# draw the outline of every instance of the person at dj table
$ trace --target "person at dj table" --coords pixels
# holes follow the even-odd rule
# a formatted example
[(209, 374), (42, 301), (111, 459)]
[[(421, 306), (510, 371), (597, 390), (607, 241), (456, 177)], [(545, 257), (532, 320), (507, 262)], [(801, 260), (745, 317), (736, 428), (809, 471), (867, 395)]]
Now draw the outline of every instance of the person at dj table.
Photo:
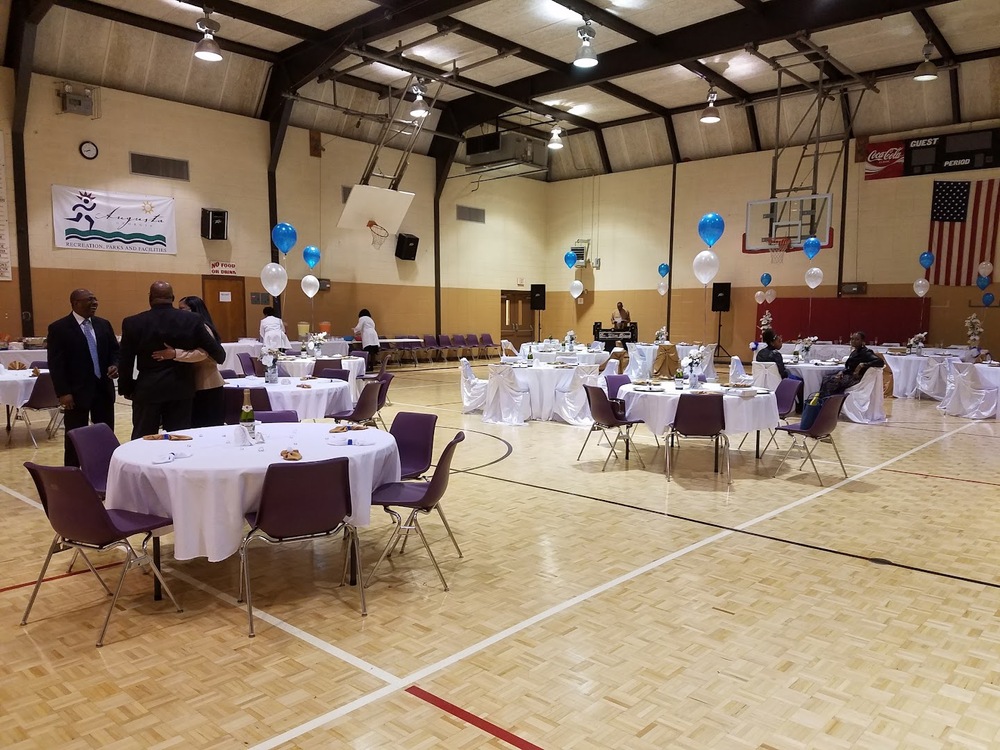
[(623, 303), (619, 301), (616, 309), (613, 313), (611, 318), (612, 322), (612, 326), (614, 330), (628, 330), (631, 323), (630, 312), (624, 308)]

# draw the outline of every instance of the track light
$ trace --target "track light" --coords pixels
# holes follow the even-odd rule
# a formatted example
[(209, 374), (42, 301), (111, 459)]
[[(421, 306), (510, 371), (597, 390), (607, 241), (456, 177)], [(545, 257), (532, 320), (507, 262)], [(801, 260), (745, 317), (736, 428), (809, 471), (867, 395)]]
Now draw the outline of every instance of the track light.
[(418, 118), (423, 118), (427, 116), (430, 111), (426, 105), (424, 98), (426, 90), (423, 84), (419, 82), (412, 87), (412, 90), (415, 95), (413, 106), (410, 113), (411, 117)]
[(221, 28), (219, 23), (211, 19), (211, 10), (205, 9), (205, 17), (197, 21), (196, 26), (199, 31), (203, 33), (203, 37), (196, 45), (194, 54), (199, 59), (211, 62), (217, 62), (223, 59), (221, 49), (214, 38)]
[(584, 25), (577, 29), (577, 34), (581, 40), (581, 46), (576, 55), (573, 65), (580, 68), (590, 68), (596, 66), (598, 62), (596, 53), (591, 44), (596, 35), (596, 31), (592, 25), (589, 17), (585, 15), (583, 17)]
[(914, 80), (922, 82), (936, 80), (938, 76), (937, 67), (930, 59), (935, 49), (929, 38), (927, 42), (924, 46), (922, 52), (924, 60), (917, 67), (914, 73)]
[(702, 112), (700, 118), (700, 122), (708, 124), (720, 123), (721, 117), (718, 110), (715, 105), (717, 97), (717, 92), (714, 86), (710, 86), (707, 99), (708, 103), (707, 107)]
[(562, 149), (564, 145), (560, 136), (562, 130), (558, 125), (554, 125), (551, 131), (551, 137), (547, 144), (547, 148), (555, 150)]

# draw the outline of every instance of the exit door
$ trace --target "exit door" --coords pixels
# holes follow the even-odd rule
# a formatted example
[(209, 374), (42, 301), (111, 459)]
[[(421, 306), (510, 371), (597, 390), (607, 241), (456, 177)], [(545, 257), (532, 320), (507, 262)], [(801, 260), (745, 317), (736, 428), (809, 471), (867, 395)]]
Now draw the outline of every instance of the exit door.
[(531, 297), (530, 292), (518, 290), (501, 290), (500, 295), (500, 302), (501, 338), (510, 340), (515, 349), (519, 349), (522, 344), (534, 341), (534, 313), (531, 309)]
[(222, 340), (226, 342), (234, 342), (247, 335), (244, 277), (214, 276), (202, 276), (202, 297)]

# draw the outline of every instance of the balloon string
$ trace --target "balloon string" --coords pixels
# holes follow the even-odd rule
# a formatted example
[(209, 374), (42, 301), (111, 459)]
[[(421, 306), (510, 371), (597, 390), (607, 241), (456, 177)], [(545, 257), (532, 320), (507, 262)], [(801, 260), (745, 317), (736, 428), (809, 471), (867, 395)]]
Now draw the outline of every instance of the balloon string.
[[(811, 292), (810, 295), (809, 302), (808, 323), (808, 327), (810, 331), (812, 330), (811, 325), (812, 308), (813, 292)], [(811, 333), (806, 335), (812, 335)]]
[(705, 295), (704, 311), (703, 341), (708, 341), (708, 318), (709, 304), (707, 283), (704, 286), (704, 297)]

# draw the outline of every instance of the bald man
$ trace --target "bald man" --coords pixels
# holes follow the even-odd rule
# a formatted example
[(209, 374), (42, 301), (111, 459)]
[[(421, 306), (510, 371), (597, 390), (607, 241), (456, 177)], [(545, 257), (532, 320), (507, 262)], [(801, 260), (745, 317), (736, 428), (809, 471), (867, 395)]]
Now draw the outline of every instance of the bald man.
[[(152, 354), (168, 346), (185, 350), (202, 349), (220, 365), (225, 359), (225, 351), (204, 325), (199, 315), (173, 308), (174, 295), (171, 285), (163, 280), (151, 284), (149, 295), (150, 310), (123, 319), (120, 358), (119, 393), (133, 402), (133, 439), (157, 433), (161, 426), (167, 431), (191, 428), (192, 422), (192, 403), (195, 392), (194, 367), (190, 364), (173, 360), (155, 360)], [(139, 376), (134, 378), (134, 367), (137, 363)]]

